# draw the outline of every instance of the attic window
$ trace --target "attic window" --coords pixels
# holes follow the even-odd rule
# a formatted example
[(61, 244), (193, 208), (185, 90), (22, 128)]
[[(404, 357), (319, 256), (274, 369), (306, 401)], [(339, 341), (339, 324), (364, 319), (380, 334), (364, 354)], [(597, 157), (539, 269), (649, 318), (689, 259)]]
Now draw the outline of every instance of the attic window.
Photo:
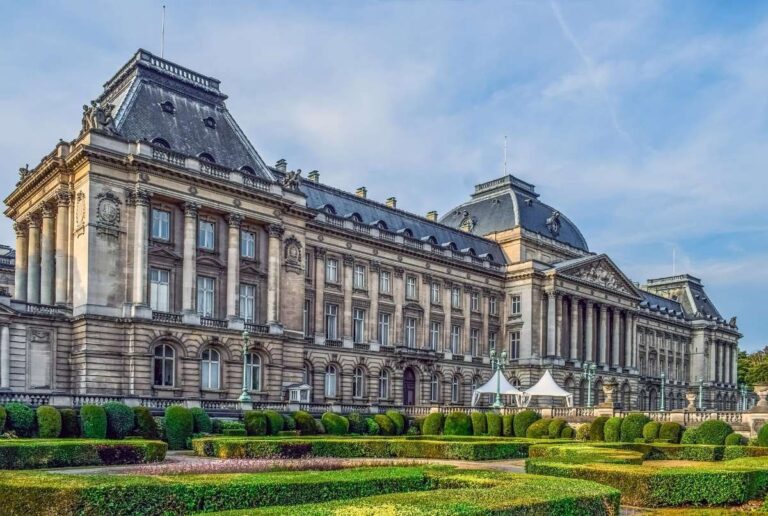
[(163, 112), (171, 114), (175, 114), (175, 109), (176, 109), (174, 105), (171, 101), (165, 101), (160, 104), (160, 106)]
[(239, 169), (243, 172), (251, 175), (255, 175), (255, 170), (249, 166), (245, 165), (247, 166), (243, 166)]
[(166, 149), (170, 149), (170, 145), (169, 144), (165, 139), (157, 137), (159, 138), (153, 138), (152, 143), (153, 145), (165, 148)]
[(216, 127), (216, 120), (212, 117), (208, 117), (203, 120), (203, 121), (206, 127), (213, 129), (217, 128)]
[(348, 215), (346, 217), (354, 222), (360, 223), (362, 220), (361, 216), (357, 213), (356, 212)]
[(204, 161), (211, 163), (215, 163), (215, 160), (211, 154), (207, 153), (202, 153), (198, 155), (199, 160)]

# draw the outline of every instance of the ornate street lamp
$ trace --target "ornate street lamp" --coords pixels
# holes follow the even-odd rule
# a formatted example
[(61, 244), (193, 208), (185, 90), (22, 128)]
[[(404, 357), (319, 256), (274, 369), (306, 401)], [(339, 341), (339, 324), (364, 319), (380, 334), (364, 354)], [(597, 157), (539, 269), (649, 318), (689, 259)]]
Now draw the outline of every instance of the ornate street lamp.
[(496, 392), (495, 401), (492, 406), (494, 408), (499, 409), (503, 407), (500, 395), (500, 380), (503, 369), (508, 363), (506, 350), (501, 352), (500, 356), (497, 356), (495, 348), (490, 351), (490, 361), (493, 372), (499, 373), (497, 377)]
[(665, 395), (666, 381), (666, 377), (665, 372), (661, 371), (661, 390), (660, 407), (660, 411), (663, 411), (662, 412), (666, 410), (665, 403)]
[(593, 403), (592, 396), (592, 384), (596, 375), (596, 364), (588, 362), (585, 365), (585, 371), (584, 375), (587, 380), (588, 385), (587, 388), (587, 407), (591, 408)]
[(747, 387), (745, 383), (743, 382), (739, 382), (739, 390), (741, 397), (741, 402), (742, 408), (741, 407), (742, 412), (747, 410)]
[(703, 377), (699, 376), (697, 376), (696, 380), (697, 380), (699, 385), (698, 404), (698, 409), (699, 411), (703, 410)]
[(242, 392), (238, 400), (241, 402), (250, 402), (251, 398), (248, 392), (247, 377), (247, 353), (249, 340), (250, 336), (247, 330), (242, 333), (243, 343), (243, 351), (242, 349), (243, 362)]

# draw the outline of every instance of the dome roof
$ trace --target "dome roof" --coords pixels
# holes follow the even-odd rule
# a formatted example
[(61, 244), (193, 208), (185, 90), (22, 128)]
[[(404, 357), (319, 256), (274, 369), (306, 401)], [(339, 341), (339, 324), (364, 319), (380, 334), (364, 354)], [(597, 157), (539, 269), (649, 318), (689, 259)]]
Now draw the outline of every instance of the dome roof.
[(539, 201), (534, 185), (508, 175), (476, 186), (471, 200), (447, 212), (440, 222), (446, 225), (462, 229), (476, 235), (484, 235), (519, 227), (583, 251), (588, 251), (587, 243), (580, 231), (567, 217), (557, 210)]

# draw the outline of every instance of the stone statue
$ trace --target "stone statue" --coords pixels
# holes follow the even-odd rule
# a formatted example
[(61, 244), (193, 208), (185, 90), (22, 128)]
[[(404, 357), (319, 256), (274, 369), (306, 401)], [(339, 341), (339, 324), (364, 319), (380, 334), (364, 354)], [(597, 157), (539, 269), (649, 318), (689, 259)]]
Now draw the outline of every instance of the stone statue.
[(554, 210), (551, 216), (546, 220), (546, 224), (549, 230), (554, 236), (558, 235), (560, 230), (561, 224), (559, 219), (560, 215), (559, 211)]
[(734, 316), (730, 318), (729, 323), (730, 326), (735, 327), (737, 326), (737, 318), (738, 317)]
[(19, 180), (17, 183), (17, 185), (21, 184), (30, 174), (31, 172), (27, 163), (24, 167), (19, 168)]
[(282, 186), (290, 190), (298, 190), (300, 184), (301, 178), (302, 169), (297, 169), (296, 171), (292, 171), (288, 172), (282, 182)]
[(113, 104), (102, 104), (96, 101), (92, 101), (90, 105), (83, 105), (83, 113), (81, 134), (89, 130), (101, 130), (116, 133), (114, 125), (114, 119), (112, 115)]

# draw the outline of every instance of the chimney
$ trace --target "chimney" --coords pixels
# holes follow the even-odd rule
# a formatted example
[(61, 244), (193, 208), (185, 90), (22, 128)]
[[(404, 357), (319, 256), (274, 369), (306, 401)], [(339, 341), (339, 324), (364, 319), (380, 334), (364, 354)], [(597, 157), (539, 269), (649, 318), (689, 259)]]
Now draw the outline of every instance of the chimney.
[(396, 208), (397, 206), (397, 202), (396, 197), (390, 197), (386, 199), (385, 203), (387, 207), (392, 208)]
[(363, 198), (367, 198), (367, 188), (363, 186), (364, 187), (361, 187), (357, 188), (356, 192), (356, 196)]
[(285, 159), (282, 159), (278, 160), (275, 166), (275, 168), (279, 170), (281, 172), (286, 173), (287, 171), (287, 162)]
[(308, 175), (308, 179), (313, 182), (318, 183), (319, 183), (319, 179), (320, 175), (318, 170), (312, 170)]
[(426, 214), (426, 218), (431, 221), (437, 221), (438, 214), (437, 211), (432, 210), (434, 211), (430, 211)]

